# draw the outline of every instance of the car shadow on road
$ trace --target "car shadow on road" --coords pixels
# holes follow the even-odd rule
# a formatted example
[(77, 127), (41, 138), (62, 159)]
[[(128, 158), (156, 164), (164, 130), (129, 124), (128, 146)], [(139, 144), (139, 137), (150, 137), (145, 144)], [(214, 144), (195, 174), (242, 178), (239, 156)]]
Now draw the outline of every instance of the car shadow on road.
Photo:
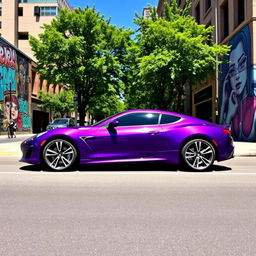
[[(117, 171), (115, 172), (126, 171), (132, 171), (130, 172), (137, 171), (147, 172), (150, 171), (157, 171), (176, 172), (180, 171), (181, 172), (192, 172), (179, 165), (172, 165), (164, 163), (155, 162), (151, 162), (143, 163), (142, 162), (138, 163), (132, 162), (134, 163), (120, 163), (98, 164), (93, 164), (81, 165), (77, 168), (72, 169), (67, 171), (60, 171), (63, 172), (73, 172), (77, 171), (84, 172), (110, 172)], [(35, 165), (27, 165), (21, 167), (20, 170), (25, 171), (34, 171), (36, 172), (43, 171), (47, 172), (47, 170), (43, 170), (41, 166)], [(213, 172), (228, 171), (233, 170), (229, 167), (220, 165), (213, 165), (211, 169), (202, 172)], [(53, 172), (55, 171), (51, 171), (49, 172)]]

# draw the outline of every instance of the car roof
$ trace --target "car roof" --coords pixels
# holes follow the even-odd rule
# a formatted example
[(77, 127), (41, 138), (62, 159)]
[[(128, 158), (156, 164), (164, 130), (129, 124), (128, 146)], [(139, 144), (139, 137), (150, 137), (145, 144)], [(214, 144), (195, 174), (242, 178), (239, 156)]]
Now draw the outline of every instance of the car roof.
[(63, 120), (72, 119), (74, 118), (56, 118), (53, 120)]
[(162, 114), (172, 115), (176, 116), (180, 118), (187, 119), (187, 118), (192, 119), (194, 118), (189, 116), (188, 116), (181, 114), (180, 114), (173, 112), (166, 111), (162, 110), (144, 109), (133, 109), (135, 110), (130, 110), (124, 111), (122, 112), (107, 118), (104, 120), (100, 121), (100, 122), (95, 124), (95, 126), (99, 126), (104, 125), (110, 121), (108, 120), (111, 120), (117, 118), (126, 114), (133, 113), (144, 113), (148, 112)]
[(181, 117), (185, 117), (186, 116), (178, 113), (167, 111), (161, 110), (145, 109), (135, 109), (133, 110), (128, 110), (118, 114), (122, 114), (129, 113), (148, 112), (155, 113), (164, 114), (173, 115)]

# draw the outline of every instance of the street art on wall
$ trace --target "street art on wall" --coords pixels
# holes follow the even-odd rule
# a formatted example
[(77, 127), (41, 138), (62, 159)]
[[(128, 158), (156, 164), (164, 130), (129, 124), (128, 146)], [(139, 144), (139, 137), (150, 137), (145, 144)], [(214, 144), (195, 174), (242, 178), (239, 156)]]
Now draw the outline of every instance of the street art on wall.
[(251, 54), (252, 55), (251, 27), (249, 25), (244, 28), (230, 40), (229, 44), (231, 48), (229, 55), (225, 60), (229, 61), (221, 66), (221, 79), (219, 87), (219, 98), (220, 120), (220, 124), (230, 125), (231, 127), (232, 134), (235, 140), (242, 141), (256, 141), (256, 96), (254, 90), (253, 67)]
[(0, 40), (0, 110), (1, 130), (6, 130), (8, 124), (11, 118), (17, 123), (17, 127), (18, 131), (25, 131), (31, 129), (31, 117), (29, 116), (28, 97), (28, 70), (29, 66), (28, 59), (24, 57), (18, 52), (13, 48), (6, 44)]

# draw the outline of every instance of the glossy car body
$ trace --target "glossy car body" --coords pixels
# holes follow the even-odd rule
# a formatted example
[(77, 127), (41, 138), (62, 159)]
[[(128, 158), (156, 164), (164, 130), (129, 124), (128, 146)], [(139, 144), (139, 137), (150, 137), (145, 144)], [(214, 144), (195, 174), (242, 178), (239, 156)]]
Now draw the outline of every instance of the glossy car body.
[[(55, 129), (35, 136), (25, 141), (21, 145), (23, 155), (21, 161), (38, 165), (44, 163), (51, 169), (56, 170), (63, 170), (71, 166), (76, 161), (80, 164), (140, 161), (164, 161), (173, 164), (179, 164), (183, 162), (194, 170), (204, 170), (209, 168), (212, 164), (214, 160), (222, 161), (233, 157), (234, 148), (232, 138), (227, 127), (215, 124), (196, 118), (171, 112), (154, 110), (130, 110), (108, 118), (93, 126)], [(65, 159), (68, 154), (70, 155)]]

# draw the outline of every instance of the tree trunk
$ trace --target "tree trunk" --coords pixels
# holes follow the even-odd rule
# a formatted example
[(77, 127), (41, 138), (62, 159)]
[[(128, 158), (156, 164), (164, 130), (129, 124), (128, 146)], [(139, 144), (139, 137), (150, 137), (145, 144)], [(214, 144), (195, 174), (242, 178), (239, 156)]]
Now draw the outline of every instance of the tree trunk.
[(178, 85), (177, 90), (177, 112), (179, 113), (183, 113), (182, 101), (183, 91), (183, 87), (182, 85)]
[(81, 84), (76, 84), (76, 85), (75, 89), (76, 87), (77, 98), (77, 102), (78, 108), (77, 108), (79, 115), (80, 126), (84, 126), (84, 122), (86, 114), (86, 107), (88, 104), (89, 103), (84, 101), (81, 88), (83, 88), (83, 85)]
[(78, 109), (80, 122), (80, 126), (84, 126), (84, 122), (86, 114), (85, 107), (81, 106), (79, 106)]

